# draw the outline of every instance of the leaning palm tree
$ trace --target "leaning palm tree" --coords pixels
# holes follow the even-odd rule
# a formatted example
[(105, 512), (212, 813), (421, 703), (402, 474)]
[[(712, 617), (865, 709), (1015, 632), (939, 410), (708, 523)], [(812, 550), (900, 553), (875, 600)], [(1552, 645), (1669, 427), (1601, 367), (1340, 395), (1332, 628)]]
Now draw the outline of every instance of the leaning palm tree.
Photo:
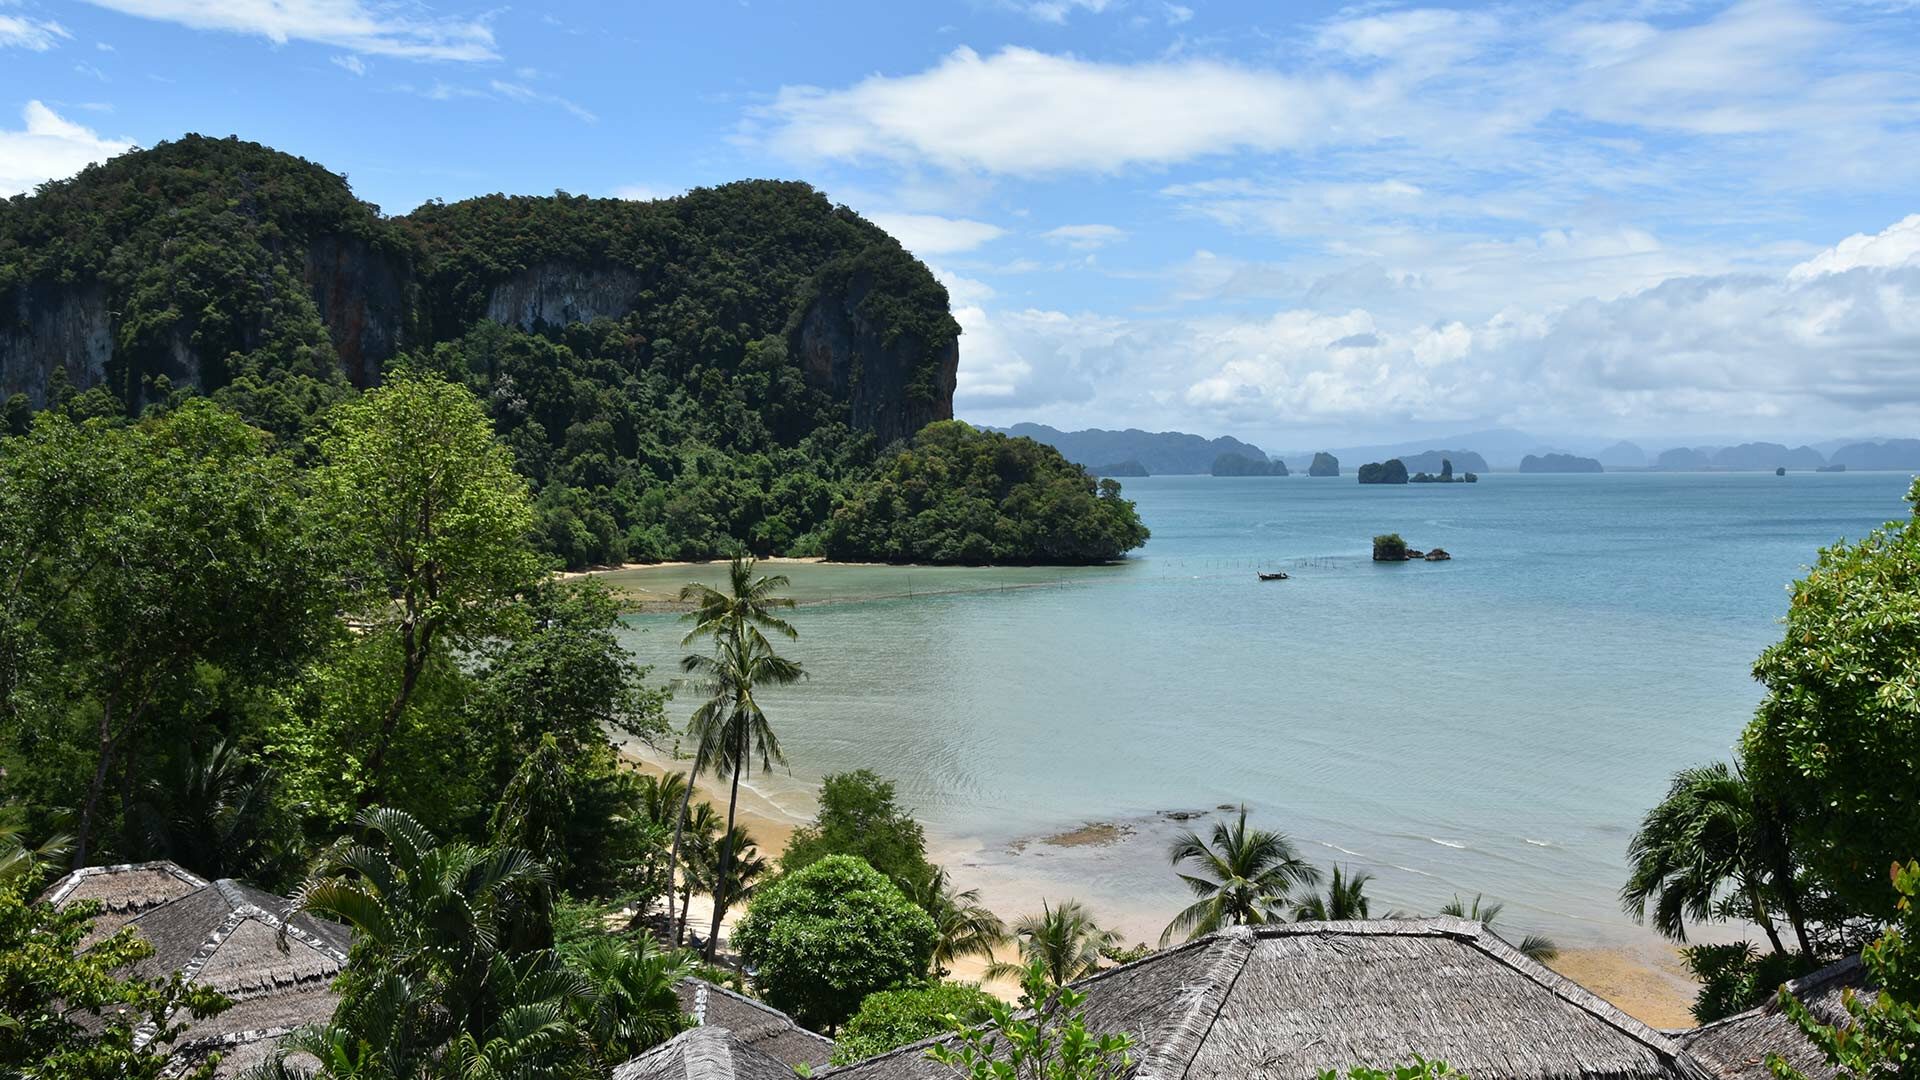
[[(1503, 903), (1487, 903), (1480, 894), (1476, 894), (1470, 905), (1464, 902), (1457, 895), (1442, 907), (1440, 914), (1479, 922), (1486, 930), (1496, 933), (1495, 924), (1504, 907)], [(1516, 946), (1520, 952), (1536, 962), (1545, 963), (1555, 958), (1559, 951), (1556, 943), (1542, 935), (1526, 934)]]
[[(742, 775), (752, 770), (757, 760), (760, 770), (769, 772), (775, 762), (785, 763), (778, 742), (756, 695), (761, 687), (793, 684), (805, 676), (799, 664), (778, 654), (766, 635), (767, 630), (792, 639), (798, 635), (792, 626), (772, 613), (774, 609), (791, 607), (794, 601), (774, 594), (789, 583), (784, 575), (754, 576), (754, 560), (737, 557), (730, 566), (728, 593), (695, 582), (683, 588), (679, 598), (693, 608), (684, 618), (694, 624), (682, 641), (686, 646), (703, 639), (712, 641), (713, 653), (688, 655), (682, 659), (682, 671), (695, 677), (707, 696), (689, 722), (688, 733), (696, 745), (694, 774), (706, 767), (731, 780), (728, 811), (717, 878), (716, 897), (726, 892), (734, 854), (731, 841)], [(716, 903), (707, 949), (708, 960), (714, 956), (722, 911)]]
[(1097, 925), (1086, 908), (1078, 900), (1068, 900), (1055, 907), (1043, 903), (1042, 913), (1022, 917), (1015, 922), (1012, 935), (1018, 943), (1021, 963), (994, 962), (985, 970), (988, 978), (1022, 978), (1029, 968), (1037, 963), (1051, 986), (1062, 986), (1100, 970), (1103, 950), (1118, 947), (1119, 936)]
[(1760, 925), (1777, 955), (1786, 953), (1768, 901), (1776, 887), (1765, 856), (1770, 836), (1766, 816), (1759, 811), (1753, 787), (1739, 766), (1716, 763), (1682, 770), (1674, 775), (1665, 799), (1650, 810), (1628, 846), (1630, 877), (1619, 893), (1623, 907), (1638, 920), (1645, 919), (1651, 906), (1653, 928), (1674, 941), (1686, 942), (1685, 920), (1700, 922), (1721, 917), (1723, 897), (1731, 897), (1740, 917)]
[(1177, 933), (1191, 938), (1232, 925), (1257, 925), (1282, 918), (1288, 893), (1295, 885), (1317, 885), (1320, 872), (1300, 857), (1285, 834), (1247, 827), (1247, 809), (1241, 806), (1236, 822), (1217, 821), (1208, 842), (1190, 830), (1177, 837), (1169, 849), (1169, 859), (1176, 868), (1191, 862), (1194, 870), (1177, 874), (1199, 900), (1176, 915), (1161, 935), (1160, 943), (1165, 946)]
[(736, 826), (721, 837), (714, 850), (722, 854), (730, 852), (733, 856), (730, 873), (723, 878), (720, 873), (721, 866), (717, 863), (712, 866), (708, 879), (712, 886), (716, 914), (723, 916), (740, 902), (750, 898), (754, 882), (767, 871), (768, 861), (758, 852), (756, 843), (744, 827)]
[(991, 958), (993, 949), (1008, 940), (1009, 933), (1003, 920), (982, 904), (978, 888), (954, 892), (945, 867), (930, 866), (925, 874), (905, 883), (907, 896), (935, 921), (937, 935), (931, 961), (931, 974), (936, 978), (945, 977), (956, 960), (968, 956)]
[(1295, 921), (1343, 921), (1368, 919), (1370, 904), (1364, 890), (1372, 875), (1362, 872), (1349, 875), (1336, 863), (1332, 868), (1326, 894), (1313, 893), (1293, 904), (1293, 917)]
[[(686, 840), (679, 879), (680, 901), (675, 933), (669, 940), (676, 948), (682, 945), (688, 922), (691, 899), (694, 892), (711, 888), (717, 876), (718, 846), (722, 820), (709, 802), (702, 801), (685, 818)], [(671, 917), (673, 906), (670, 901), (669, 912)]]

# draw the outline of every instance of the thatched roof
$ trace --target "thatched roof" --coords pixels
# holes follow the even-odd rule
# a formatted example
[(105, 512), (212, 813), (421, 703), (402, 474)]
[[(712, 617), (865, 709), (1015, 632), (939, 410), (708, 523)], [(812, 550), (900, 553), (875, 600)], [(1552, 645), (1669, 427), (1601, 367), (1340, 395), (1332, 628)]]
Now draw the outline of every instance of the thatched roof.
[(695, 1027), (614, 1069), (610, 1080), (792, 1080), (795, 1074), (793, 1068), (743, 1042), (723, 1027)]
[[(1822, 1053), (1810, 1043), (1794, 1023), (1772, 1000), (1762, 1006), (1676, 1035), (1676, 1040), (1707, 1069), (1723, 1080), (1771, 1080), (1772, 1074), (1765, 1063), (1768, 1054), (1779, 1054), (1804, 1075), (1819, 1080), (1837, 1075)], [(1788, 989), (1821, 1021), (1837, 1025), (1849, 1019), (1841, 1001), (1845, 990), (1863, 987), (1866, 973), (1857, 956), (1787, 983)]]
[(704, 980), (687, 977), (676, 986), (683, 1011), (692, 1016), (697, 1025), (725, 1029), (740, 1042), (792, 1068), (798, 1064), (817, 1069), (827, 1065), (835, 1048), (833, 1041), (798, 1025), (790, 1016), (763, 1003)]
[[(1133, 1080), (1311, 1080), (1324, 1070), (1405, 1063), (1416, 1053), (1445, 1061), (1479, 1080), (1706, 1080), (1707, 1074), (1672, 1040), (1524, 956), (1474, 921), (1434, 919), (1280, 925), (1226, 930), (1081, 981), (1090, 1029), (1135, 1035)], [(945, 1080), (951, 1072), (927, 1060), (923, 1043), (822, 1074), (846, 1080)]]
[(99, 901), (102, 908), (85, 943), (89, 945), (108, 936), (140, 914), (206, 886), (207, 881), (169, 861), (150, 862), (81, 868), (62, 877), (43, 893), (40, 900), (58, 909), (87, 900)]

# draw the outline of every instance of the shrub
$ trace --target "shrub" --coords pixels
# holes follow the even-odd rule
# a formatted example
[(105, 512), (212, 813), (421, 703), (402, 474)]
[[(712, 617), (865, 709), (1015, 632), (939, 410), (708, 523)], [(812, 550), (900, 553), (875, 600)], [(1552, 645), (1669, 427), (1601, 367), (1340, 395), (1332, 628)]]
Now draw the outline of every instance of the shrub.
[(922, 988), (878, 992), (867, 996), (837, 1038), (836, 1065), (853, 1062), (948, 1032), (955, 1021), (968, 1027), (987, 1019), (990, 1002), (996, 1000), (972, 983), (938, 982)]

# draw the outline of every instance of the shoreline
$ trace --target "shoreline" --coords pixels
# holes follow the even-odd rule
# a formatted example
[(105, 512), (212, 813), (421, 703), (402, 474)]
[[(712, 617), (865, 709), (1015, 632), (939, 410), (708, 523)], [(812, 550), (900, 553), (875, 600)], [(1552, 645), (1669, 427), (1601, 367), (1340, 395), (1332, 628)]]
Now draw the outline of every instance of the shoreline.
[[(1585, 944), (1564, 948), (1547, 967), (1578, 983), (1630, 1015), (1660, 1030), (1695, 1026), (1689, 1010), (1696, 985), (1680, 964), (1678, 947), (1651, 939), (1644, 943)], [(958, 889), (981, 889), (983, 902), (1009, 923), (1044, 899), (1057, 899), (1059, 881), (1039, 872), (1042, 866), (990, 865), (983, 859), (988, 847), (981, 839), (928, 834), (928, 859), (948, 867)], [(777, 862), (795, 831), (812, 819), (813, 807), (788, 807), (743, 782), (736, 816), (770, 864)], [(1078, 826), (1019, 838), (1004, 846), (1016, 854), (1029, 851), (1096, 860), (1102, 850), (1131, 835), (1134, 827), (1124, 822), (1090, 820)], [(670, 751), (638, 744), (622, 744), (620, 757), (635, 769), (655, 775), (686, 771), (688, 762), (676, 760)], [(986, 958), (968, 957), (956, 962), (948, 978), (981, 983), (988, 991), (1011, 1001), (1018, 989), (1006, 980), (985, 981)], [(1146, 923), (1142, 912), (1112, 920), (1111, 913), (1095, 912), (1121, 936), (1121, 945), (1157, 944), (1158, 932)], [(709, 776), (695, 782), (695, 796), (710, 802), (724, 816), (728, 787)], [(693, 925), (701, 928), (711, 916), (711, 903), (696, 895), (690, 908)], [(1018, 959), (1013, 947), (996, 949), (996, 959)], [(736, 908), (723, 923), (723, 935), (745, 908)]]

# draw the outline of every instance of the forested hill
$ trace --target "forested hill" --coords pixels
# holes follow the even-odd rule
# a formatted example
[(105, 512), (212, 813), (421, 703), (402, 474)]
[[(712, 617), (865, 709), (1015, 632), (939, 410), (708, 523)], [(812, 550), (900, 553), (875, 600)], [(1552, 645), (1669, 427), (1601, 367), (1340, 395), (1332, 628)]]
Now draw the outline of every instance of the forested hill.
[[(17, 434), (36, 410), (55, 406), (75, 415), (142, 415), (194, 394), (209, 396), (298, 449), (329, 407), (378, 382), (394, 363), (425, 366), (476, 391), (538, 494), (539, 541), (569, 564), (818, 551), (830, 517), (875, 470), (884, 449), (951, 415), (960, 336), (943, 286), (889, 234), (802, 182), (742, 181), (658, 201), (493, 195), (387, 217), (326, 168), (254, 143), (192, 135), (111, 160), (0, 206), (0, 422)], [(1045, 470), (1065, 476), (1080, 471), (1055, 456)]]

